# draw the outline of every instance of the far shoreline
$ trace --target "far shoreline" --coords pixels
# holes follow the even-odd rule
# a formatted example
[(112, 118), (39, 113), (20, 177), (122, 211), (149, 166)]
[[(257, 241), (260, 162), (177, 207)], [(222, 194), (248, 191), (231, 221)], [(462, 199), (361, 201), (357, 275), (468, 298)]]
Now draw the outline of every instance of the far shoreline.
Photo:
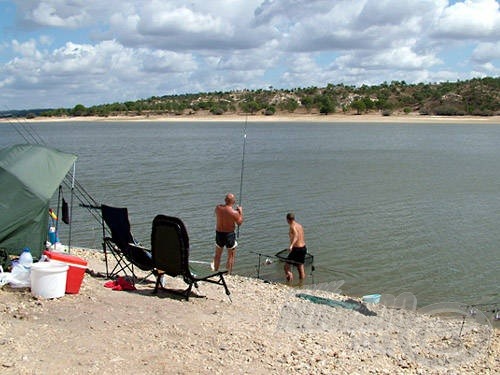
[(328, 115), (312, 114), (279, 114), (268, 116), (260, 114), (254, 114), (250, 115), (242, 114), (212, 115), (208, 114), (176, 115), (145, 115), (129, 116), (125, 115), (104, 117), (95, 116), (61, 117), (52, 117), (18, 118), (14, 117), (6, 118), (0, 118), (0, 123), (14, 123), (18, 124), (27, 123), (68, 122), (242, 122), (246, 121), (251, 122), (264, 122), (268, 123), (279, 122), (333, 123), (350, 123), (357, 124), (373, 123), (442, 124), (500, 124), (500, 116), (442, 116), (411, 114), (401, 114), (386, 116), (371, 113), (373, 114), (332, 114)]

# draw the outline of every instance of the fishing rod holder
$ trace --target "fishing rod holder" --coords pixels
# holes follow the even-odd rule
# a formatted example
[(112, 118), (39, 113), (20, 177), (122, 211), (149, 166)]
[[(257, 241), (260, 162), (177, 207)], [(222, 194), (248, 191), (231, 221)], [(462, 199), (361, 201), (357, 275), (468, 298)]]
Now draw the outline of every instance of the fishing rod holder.
[[(463, 314), (462, 324), (460, 329), (459, 336), (460, 337), (462, 333), (467, 317), (472, 317), (472, 318), (476, 317), (479, 312), (486, 313), (493, 313), (490, 319), (493, 321), (500, 321), (500, 309), (498, 308), (499, 302), (493, 302), (491, 303), (482, 303), (478, 304), (466, 305), (465, 308), (468, 314)], [(493, 307), (490, 309), (486, 308), (488, 307)]]

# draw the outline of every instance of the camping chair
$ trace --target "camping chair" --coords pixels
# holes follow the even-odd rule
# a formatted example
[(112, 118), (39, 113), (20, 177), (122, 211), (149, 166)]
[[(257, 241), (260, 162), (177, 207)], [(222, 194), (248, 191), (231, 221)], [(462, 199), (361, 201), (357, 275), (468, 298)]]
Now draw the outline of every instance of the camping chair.
[(189, 287), (182, 293), (188, 301), (193, 285), (198, 289), (198, 282), (203, 281), (223, 286), (226, 294), (230, 298), (230, 292), (224, 279), (223, 275), (227, 273), (227, 270), (219, 271), (215, 272), (210, 269), (208, 263), (205, 270), (200, 263), (189, 263), (189, 240), (186, 228), (181, 220), (177, 218), (163, 215), (157, 215), (153, 220), (151, 237), (152, 255), (153, 261), (157, 274), (157, 278), (155, 288), (153, 293), (157, 293), (160, 285), (160, 280), (164, 273), (173, 277), (182, 276), (184, 281)]
[[(106, 269), (106, 274), (107, 278), (114, 278), (123, 272), (127, 276), (131, 276), (134, 281), (139, 279), (135, 273), (134, 266), (144, 271), (149, 271), (150, 273), (140, 280), (142, 281), (149, 277), (153, 272), (153, 264), (151, 254), (149, 250), (141, 246), (136, 241), (131, 233), (131, 228), (128, 216), (128, 212), (127, 208), (118, 208), (104, 205), (101, 205), (103, 232), (103, 249), (105, 257)], [(116, 260), (114, 266), (110, 272), (111, 262), (108, 258), (108, 253)], [(111, 233), (111, 237), (106, 236), (105, 223)]]

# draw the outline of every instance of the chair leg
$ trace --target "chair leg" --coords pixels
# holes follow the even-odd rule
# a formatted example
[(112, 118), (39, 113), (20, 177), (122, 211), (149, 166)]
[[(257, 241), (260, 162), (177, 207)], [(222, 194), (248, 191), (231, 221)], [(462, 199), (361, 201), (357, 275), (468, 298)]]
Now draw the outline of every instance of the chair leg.
[(162, 276), (162, 274), (160, 273), (158, 274), (157, 275), (156, 280), (155, 287), (152, 294), (156, 294), (158, 293), (158, 289), (160, 284), (160, 280)]
[(186, 301), (189, 301), (189, 297), (192, 289), (192, 287), (194, 283), (189, 283), (189, 285), (185, 292)]
[(232, 300), (230, 296), (230, 292), (224, 278), (222, 274), (220, 276), (220, 281), (221, 281), (223, 286), (225, 290), (226, 295), (227, 295), (231, 303), (232, 303)]
[[(126, 259), (123, 254), (116, 246), (116, 245), (106, 238), (105, 237), (103, 244), (103, 250), (105, 259), (106, 267), (106, 276), (109, 280), (118, 276), (122, 273), (126, 276), (130, 276), (135, 279), (135, 274), (133, 264), (129, 263)], [(114, 259), (115, 263), (113, 268), (110, 271), (111, 265), (109, 264), (111, 259)], [(111, 255), (112, 257), (108, 256)]]

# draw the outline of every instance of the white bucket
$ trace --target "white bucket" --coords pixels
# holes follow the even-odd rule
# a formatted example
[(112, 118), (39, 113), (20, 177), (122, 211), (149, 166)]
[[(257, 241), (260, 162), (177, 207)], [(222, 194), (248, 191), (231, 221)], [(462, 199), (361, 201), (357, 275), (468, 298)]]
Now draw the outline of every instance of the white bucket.
[(66, 283), (67, 273), (69, 266), (64, 264), (49, 262), (39, 262), (33, 264), (31, 268), (31, 291), (34, 296), (45, 298), (56, 298), (64, 296), (66, 287)]

